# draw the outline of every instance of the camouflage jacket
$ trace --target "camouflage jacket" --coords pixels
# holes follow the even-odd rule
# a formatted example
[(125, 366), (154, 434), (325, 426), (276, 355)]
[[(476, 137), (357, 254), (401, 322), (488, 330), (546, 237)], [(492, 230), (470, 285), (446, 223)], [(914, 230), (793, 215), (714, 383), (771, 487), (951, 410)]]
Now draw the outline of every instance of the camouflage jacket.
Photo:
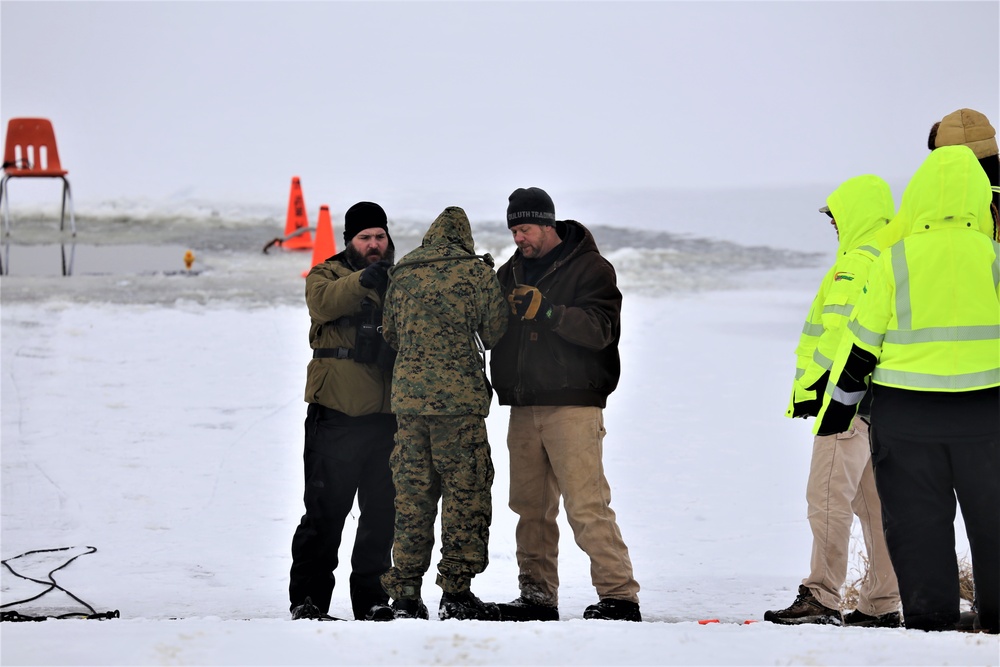
[[(305, 298), (311, 320), (309, 335), (310, 348), (315, 349), (345, 348), (353, 350), (355, 344), (356, 326), (349, 324), (334, 324), (341, 318), (360, 314), (362, 300), (368, 296), (381, 308), (382, 300), (376, 290), (363, 287), (359, 281), (361, 271), (355, 270), (348, 264), (343, 252), (312, 268), (306, 279)], [(390, 412), (390, 377), (375, 364), (362, 364), (350, 358), (314, 358), (308, 363), (305, 402), (318, 403), (351, 416)]]
[(404, 256), (391, 271), (383, 318), (383, 336), (398, 351), (392, 381), (392, 410), (398, 414), (441, 415), (488, 415), (490, 396), (487, 389), (483, 355), (478, 350), (474, 334), (478, 334), (485, 349), (491, 349), (506, 331), (508, 308), (493, 269), (474, 255), (474, 242), (468, 217), (460, 207), (448, 207), (433, 222), (424, 237), (421, 246)]

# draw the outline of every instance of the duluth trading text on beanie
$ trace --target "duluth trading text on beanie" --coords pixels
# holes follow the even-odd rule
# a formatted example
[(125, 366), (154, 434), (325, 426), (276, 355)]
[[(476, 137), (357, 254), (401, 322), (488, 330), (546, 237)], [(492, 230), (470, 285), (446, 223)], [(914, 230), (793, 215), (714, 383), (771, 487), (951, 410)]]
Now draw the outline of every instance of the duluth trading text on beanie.
[(554, 204), (548, 194), (542, 189), (535, 187), (519, 188), (509, 196), (509, 203), (507, 211), (507, 220), (508, 228), (521, 224), (530, 224), (554, 226), (556, 222)]
[(349, 244), (354, 237), (363, 230), (371, 228), (379, 228), (384, 229), (388, 232), (386, 214), (382, 207), (372, 202), (358, 202), (347, 210), (344, 217), (344, 238), (345, 244)]

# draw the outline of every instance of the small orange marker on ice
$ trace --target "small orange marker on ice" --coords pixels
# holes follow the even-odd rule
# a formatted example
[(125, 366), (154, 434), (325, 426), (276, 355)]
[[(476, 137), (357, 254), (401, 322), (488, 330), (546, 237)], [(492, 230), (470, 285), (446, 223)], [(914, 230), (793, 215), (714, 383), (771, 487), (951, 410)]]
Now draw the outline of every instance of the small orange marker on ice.
[(184, 255), (184, 262), (187, 269), (190, 270), (195, 260), (195, 256), (192, 250), (187, 250)]

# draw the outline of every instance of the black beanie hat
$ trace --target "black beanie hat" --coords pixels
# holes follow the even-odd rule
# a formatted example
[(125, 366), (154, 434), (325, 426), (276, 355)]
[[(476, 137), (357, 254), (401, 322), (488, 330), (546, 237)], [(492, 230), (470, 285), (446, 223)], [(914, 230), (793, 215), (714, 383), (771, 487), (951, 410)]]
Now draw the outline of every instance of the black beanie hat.
[(344, 238), (345, 244), (349, 244), (358, 233), (369, 228), (382, 228), (388, 233), (386, 214), (380, 205), (370, 202), (363, 201), (355, 204), (346, 211), (344, 218)]
[(509, 204), (507, 210), (507, 222), (508, 228), (522, 224), (531, 224), (551, 226), (555, 226), (556, 222), (555, 211), (553, 201), (545, 191), (536, 187), (516, 189), (509, 197)]

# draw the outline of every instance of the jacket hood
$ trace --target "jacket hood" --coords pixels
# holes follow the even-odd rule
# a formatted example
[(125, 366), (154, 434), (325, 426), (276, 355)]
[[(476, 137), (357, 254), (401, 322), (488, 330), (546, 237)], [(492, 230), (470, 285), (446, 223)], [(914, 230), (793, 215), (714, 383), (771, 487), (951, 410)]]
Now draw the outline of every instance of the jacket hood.
[(931, 152), (913, 176), (904, 192), (898, 216), (893, 222), (896, 236), (901, 239), (911, 234), (944, 227), (969, 227), (993, 237), (993, 221), (990, 209), (992, 194), (988, 177), (971, 149), (963, 145), (939, 147)]
[(839, 236), (838, 254), (843, 254), (866, 243), (895, 216), (895, 207), (890, 188), (882, 178), (872, 175), (862, 175), (850, 179), (841, 184), (827, 199), (827, 204), (836, 222)]
[(449, 206), (434, 220), (425, 234), (422, 241), (422, 247), (427, 248), (431, 247), (444, 248), (448, 246), (458, 246), (470, 254), (474, 254), (474, 242), (468, 217), (462, 208), (454, 206)]

